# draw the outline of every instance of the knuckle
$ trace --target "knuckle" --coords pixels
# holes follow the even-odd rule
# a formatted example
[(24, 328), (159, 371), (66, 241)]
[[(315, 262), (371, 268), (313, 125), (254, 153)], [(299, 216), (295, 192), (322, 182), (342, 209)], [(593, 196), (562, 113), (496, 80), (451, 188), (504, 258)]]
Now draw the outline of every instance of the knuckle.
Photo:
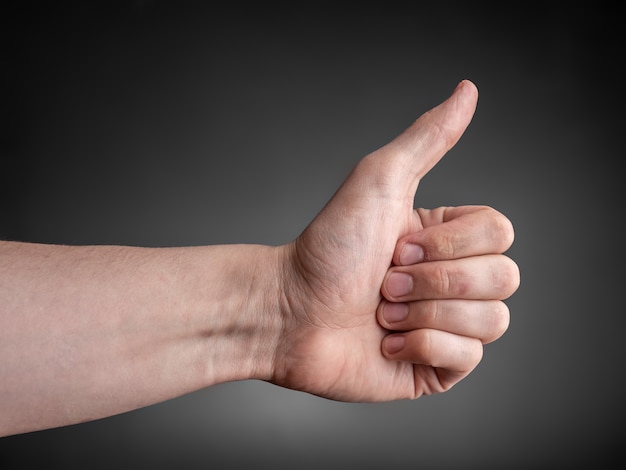
[(508, 307), (505, 303), (501, 301), (497, 303), (498, 307), (495, 315), (494, 322), (494, 331), (497, 337), (501, 336), (505, 333), (509, 326), (510, 322), (510, 311)]
[(508, 328), (510, 323), (510, 312), (508, 307), (503, 301), (495, 301), (493, 304), (493, 308), (490, 317), (490, 323), (488, 327), (488, 332), (483, 341), (485, 344), (496, 340), (504, 334)]
[(520, 282), (520, 274), (518, 266), (511, 258), (503, 255), (499, 255), (497, 264), (494, 267), (491, 280), (493, 288), (493, 292), (498, 295), (498, 299), (503, 300), (511, 296), (519, 288)]
[(469, 352), (468, 356), (469, 370), (473, 370), (482, 360), (484, 352), (481, 341), (476, 340), (473, 344), (474, 345)]
[(491, 231), (493, 242), (501, 251), (505, 251), (513, 244), (514, 238), (514, 230), (512, 222), (502, 213), (492, 208), (486, 208), (490, 213), (490, 219), (492, 223)]
[(429, 364), (433, 361), (433, 347), (434, 349), (433, 331), (428, 329), (421, 329), (414, 332), (416, 337), (414, 338), (412, 352), (413, 360), (418, 363)]
[(512, 295), (519, 288), (520, 282), (520, 273), (518, 265), (514, 262), (511, 258), (505, 257), (506, 261), (506, 266), (504, 280), (504, 290), (506, 298)]
[(446, 297), (451, 290), (452, 281), (451, 276), (449, 272), (443, 265), (438, 264), (433, 266), (429, 278), (432, 290), (434, 295), (438, 297)]
[(483, 348), (483, 343), (479, 339), (473, 338), (459, 338), (457, 342), (457, 348), (456, 352), (457, 358), (458, 370), (468, 373), (472, 371), (482, 360), (484, 351)]
[(436, 300), (425, 300), (420, 302), (420, 323), (427, 326), (432, 326), (437, 325), (437, 321), (440, 315), (440, 303)]
[(440, 259), (452, 259), (456, 258), (457, 250), (457, 244), (455, 234), (448, 230), (440, 230), (434, 233), (433, 233), (430, 241), (430, 245), (431, 256)]

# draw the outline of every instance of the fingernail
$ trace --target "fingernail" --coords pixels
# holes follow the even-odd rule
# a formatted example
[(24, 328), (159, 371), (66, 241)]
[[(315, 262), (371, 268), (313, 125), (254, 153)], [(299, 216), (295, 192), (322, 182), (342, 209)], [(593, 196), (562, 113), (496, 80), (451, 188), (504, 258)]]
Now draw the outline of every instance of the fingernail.
[(408, 243), (404, 245), (400, 254), (400, 263), (403, 265), (409, 265), (418, 263), (424, 260), (424, 251), (422, 247), (418, 245)]
[(413, 281), (411, 276), (405, 273), (399, 272), (394, 272), (389, 275), (386, 285), (388, 293), (394, 297), (400, 297), (404, 296), (408, 294), (412, 291), (413, 285)]
[(409, 306), (405, 303), (394, 303), (386, 302), (383, 308), (383, 317), (388, 323), (392, 323), (401, 321), (407, 318), (409, 311)]
[(387, 353), (394, 354), (398, 352), (403, 348), (405, 343), (405, 339), (404, 335), (390, 335), (385, 338), (384, 343), (384, 347)]

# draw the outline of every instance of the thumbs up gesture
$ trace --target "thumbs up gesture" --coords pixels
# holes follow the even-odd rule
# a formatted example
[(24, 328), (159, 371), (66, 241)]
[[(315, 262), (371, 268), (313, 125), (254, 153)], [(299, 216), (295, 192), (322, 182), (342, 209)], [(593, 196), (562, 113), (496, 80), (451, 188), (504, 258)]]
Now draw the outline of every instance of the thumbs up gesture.
[(431, 210), (415, 209), (413, 205), (420, 180), (457, 142), (472, 119), (479, 93), (472, 82), (463, 80), (445, 102), (425, 113), (395, 139), (362, 159), (324, 208), (296, 240), (285, 246), (280, 276), (283, 284), (280, 304), (283, 332), (277, 343), (272, 376), (267, 380), (278, 385), (341, 401), (385, 401), (417, 397), (446, 391), (469, 374), (481, 361), (484, 344), (498, 339), (508, 327), (509, 311), (503, 301), (514, 293), (520, 284), (518, 266), (504, 254), (513, 242), (513, 228), (508, 219), (498, 211), (484, 206), (443, 207)]

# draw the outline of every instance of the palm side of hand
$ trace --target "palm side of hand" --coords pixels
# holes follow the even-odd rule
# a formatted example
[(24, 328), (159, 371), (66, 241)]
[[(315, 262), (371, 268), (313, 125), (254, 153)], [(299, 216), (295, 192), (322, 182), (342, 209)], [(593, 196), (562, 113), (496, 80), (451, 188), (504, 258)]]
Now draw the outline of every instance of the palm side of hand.
[[(381, 353), (380, 344), (387, 332), (376, 321), (376, 310), (381, 300), (380, 287), (393, 255), (397, 235), (406, 230), (407, 221), (400, 222), (384, 216), (382, 223), (383, 229), (375, 229), (366, 209), (350, 214), (343, 214), (342, 230), (327, 224), (331, 218), (319, 217), (310, 226), (290, 247), (296, 275), (293, 280), (292, 319), (282, 357), (288, 359), (284, 365), (286, 374), (281, 382), (288, 387), (343, 401), (365, 401), (394, 399), (412, 389), (412, 374), (407, 364), (386, 359)], [(403, 207), (405, 214), (412, 209)]]
[(422, 394), (443, 391), (461, 378), (465, 373), (450, 376), (449, 384), (442, 383), (440, 371), (428, 364), (415, 364), (409, 361), (388, 359), (381, 349), (381, 341), (390, 333), (376, 318), (382, 301), (381, 287), (390, 268), (398, 242), (401, 238), (425, 228), (424, 222), (412, 206), (419, 181), (458, 140), (471, 120), (477, 101), (477, 90), (471, 82), (463, 81), (450, 98), (424, 115), (393, 141), (361, 160), (328, 204), (297, 239), (285, 248), (288, 252), (284, 276), (286, 319), (285, 332), (277, 354), (273, 383), (333, 399), (347, 401), (381, 401), (416, 397)]

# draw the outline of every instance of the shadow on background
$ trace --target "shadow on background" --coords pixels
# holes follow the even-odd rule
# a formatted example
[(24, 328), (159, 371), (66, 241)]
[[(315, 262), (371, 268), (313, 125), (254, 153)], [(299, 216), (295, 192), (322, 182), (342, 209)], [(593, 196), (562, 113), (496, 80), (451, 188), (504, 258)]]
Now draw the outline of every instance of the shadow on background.
[(510, 329), (500, 340), (485, 347), (485, 357), (474, 373), (446, 394), (411, 401), (380, 404), (341, 404), (255, 381), (224, 384), (143, 409), (94, 422), (0, 439), (0, 468), (27, 468), (36, 461), (71, 468), (176, 468), (285, 465), (301, 468), (338, 468), (350, 464), (364, 468), (514, 468), (537, 464), (598, 462), (617, 451), (615, 427), (621, 424), (623, 387), (618, 382), (623, 305), (617, 299), (623, 223), (619, 218), (616, 168), (618, 124), (616, 112), (624, 105), (615, 64), (602, 58), (615, 49), (614, 14), (534, 5), (485, 10), (463, 5), (370, 4), (349, 9), (323, 2), (273, 9), (259, 6), (209, 7), (203, 3), (136, 1), (33, 6), (3, 18), (7, 49), (3, 58), (0, 238), (55, 243), (163, 246), (250, 242), (277, 245), (293, 240), (319, 211), (358, 160), (396, 136), (420, 114), (446, 98), (460, 79), (471, 78), (481, 90), (478, 111), (463, 139), (422, 182), (415, 201), (418, 206), (486, 204), (505, 212), (516, 228), (516, 241), (509, 254), (521, 266), (522, 286), (508, 302), (512, 316)]

